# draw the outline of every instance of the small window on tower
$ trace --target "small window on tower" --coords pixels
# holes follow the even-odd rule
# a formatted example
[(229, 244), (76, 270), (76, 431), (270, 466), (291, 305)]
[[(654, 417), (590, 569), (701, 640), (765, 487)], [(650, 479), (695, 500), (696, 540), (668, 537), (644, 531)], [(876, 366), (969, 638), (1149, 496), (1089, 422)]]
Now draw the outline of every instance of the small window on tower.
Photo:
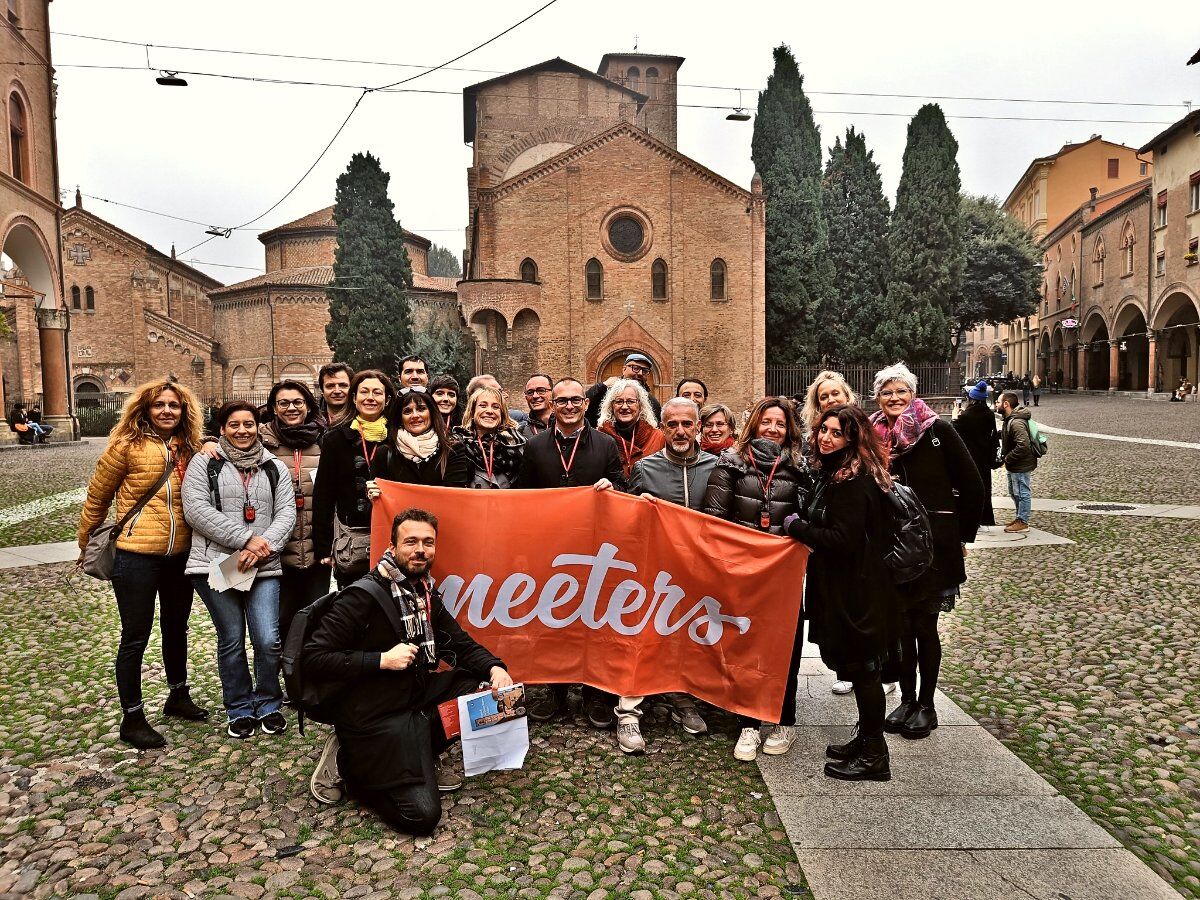
[(76, 285), (71, 287), (72, 309), (79, 310), (82, 308), (81, 301), (81, 289)]
[(666, 263), (661, 259), (656, 259), (652, 266), (652, 298), (661, 300), (667, 298), (668, 269)]
[(534, 283), (538, 282), (538, 273), (536, 264), (531, 258), (527, 258), (521, 264), (520, 273), (521, 280), (525, 282)]
[(586, 279), (586, 293), (587, 299), (602, 299), (603, 277), (602, 265), (594, 258), (587, 262), (585, 269)]
[(93, 288), (90, 285), (85, 288), (85, 311), (95, 311), (95, 297)]
[(1115, 158), (1111, 158), (1107, 160), (1108, 170), (1108, 178), (1112, 179), (1119, 178), (1119, 159)]
[(715, 259), (710, 266), (710, 295), (712, 300), (722, 300), (726, 299), (726, 265), (722, 259)]

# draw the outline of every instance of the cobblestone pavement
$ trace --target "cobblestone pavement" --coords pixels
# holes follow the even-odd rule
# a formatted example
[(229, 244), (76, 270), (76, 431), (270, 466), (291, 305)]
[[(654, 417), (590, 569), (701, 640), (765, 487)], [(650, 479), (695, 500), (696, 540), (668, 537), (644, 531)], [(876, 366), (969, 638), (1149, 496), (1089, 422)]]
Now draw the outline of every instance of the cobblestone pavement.
[(1152, 401), (1135, 398), (1061, 394), (1042, 396), (1034, 418), (1051, 426), (1082, 432), (1101, 433), (1153, 439), (1200, 442), (1200, 403), (1176, 403)]
[[(68, 445), (54, 444), (44, 447), (7, 450), (0, 454), (0, 511), (85, 486), (106, 443), (101, 440), (88, 440), (81, 443)], [(69, 540), (75, 538), (82, 502), (63, 507), (51, 502), (49, 512), (12, 524), (0, 525), (0, 547), (4, 547)]]
[(974, 552), (967, 561), (970, 578), (956, 611), (942, 618), (945, 659), (942, 687), (977, 720), (1187, 897), (1200, 897), (1200, 657), (1196, 636), (1200, 631), (1200, 522), (1036, 514), (1037, 525), (1073, 539), (1077, 544), (1004, 552)]
[[(325, 731), (320, 727), (237, 743), (217, 725), (167, 721), (168, 750), (137, 754), (116, 742), (118, 716), (110, 667), (118, 626), (109, 589), (57, 564), (0, 575), (0, 626), (7, 640), (0, 664), (0, 895), (194, 896), (285, 897), (495, 897), (634, 898), (808, 896), (800, 871), (756, 766), (732, 761), (735, 719), (713, 715), (714, 736), (690, 739), (660, 713), (643, 726), (651, 747), (644, 758), (622, 757), (612, 732), (598, 733), (581, 724), (535, 728), (525, 770), (469, 779), (463, 791), (447, 800), (444, 818), (431, 842), (400, 837), (351, 804), (323, 808), (309, 796), (307, 782)], [(214, 632), (199, 602), (192, 612), (192, 684), (197, 697), (215, 710), (221, 696), (214, 666)], [(147, 654), (147, 708), (156, 725), (165, 691), (156, 636)]]

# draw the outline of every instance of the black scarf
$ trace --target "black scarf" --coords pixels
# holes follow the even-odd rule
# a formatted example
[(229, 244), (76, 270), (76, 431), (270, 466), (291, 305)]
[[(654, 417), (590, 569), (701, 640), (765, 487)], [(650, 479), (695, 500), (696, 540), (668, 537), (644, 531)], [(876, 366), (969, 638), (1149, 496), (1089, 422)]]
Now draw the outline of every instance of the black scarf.
[(319, 442), (326, 429), (324, 421), (318, 417), (312, 420), (291, 426), (283, 424), (281, 420), (276, 419), (274, 423), (274, 432), (281, 445), (294, 450), (302, 450)]

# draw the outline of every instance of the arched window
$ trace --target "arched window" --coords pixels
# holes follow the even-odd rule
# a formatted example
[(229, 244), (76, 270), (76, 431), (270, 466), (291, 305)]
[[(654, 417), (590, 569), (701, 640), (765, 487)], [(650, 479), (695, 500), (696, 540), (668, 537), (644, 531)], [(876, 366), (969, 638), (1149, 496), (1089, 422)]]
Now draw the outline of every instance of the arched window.
[(726, 265), (723, 260), (718, 258), (713, 261), (710, 267), (710, 295), (712, 300), (722, 300), (726, 299)]
[(1075, 266), (1072, 266), (1070, 279), (1068, 286), (1070, 299), (1073, 301), (1076, 295), (1076, 288), (1077, 274)]
[(639, 81), (641, 76), (639, 68), (635, 66), (631, 66), (627, 71), (626, 76), (627, 80), (631, 85)]
[(585, 267), (586, 281), (586, 293), (587, 299), (601, 299), (603, 288), (603, 269), (598, 259), (592, 258), (587, 263)]
[(538, 273), (536, 263), (530, 258), (525, 258), (520, 265), (520, 277), (523, 282), (534, 283), (538, 282)]
[(82, 308), (81, 301), (81, 293), (80, 288), (76, 285), (71, 286), (71, 301), (72, 309), (79, 310)]
[(656, 259), (652, 265), (652, 295), (653, 299), (667, 299), (668, 271), (666, 263), (661, 259)]
[(235, 397), (239, 397), (243, 396), (251, 390), (251, 381), (250, 376), (246, 368), (239, 365), (233, 370), (231, 380), (231, 391)]
[(646, 71), (646, 83), (644, 92), (653, 99), (659, 95), (658, 83), (659, 79), (659, 71), (654, 67), (649, 67)]
[(1105, 249), (1102, 239), (1098, 237), (1095, 243), (1093, 256), (1092, 260), (1093, 264), (1093, 275), (1095, 284), (1101, 284), (1104, 279), (1104, 271)]
[(85, 303), (84, 307), (86, 311), (95, 311), (95, 296), (93, 288), (89, 285), (85, 289)]
[(15, 91), (10, 94), (8, 105), (11, 172), (14, 178), (28, 185), (31, 184), (31, 176), (29, 156), (29, 134), (25, 107), (19, 95)]
[(1132, 227), (1130, 223), (1126, 221), (1123, 231), (1122, 242), (1121, 246), (1123, 253), (1125, 275), (1132, 275), (1134, 268), (1134, 235)]

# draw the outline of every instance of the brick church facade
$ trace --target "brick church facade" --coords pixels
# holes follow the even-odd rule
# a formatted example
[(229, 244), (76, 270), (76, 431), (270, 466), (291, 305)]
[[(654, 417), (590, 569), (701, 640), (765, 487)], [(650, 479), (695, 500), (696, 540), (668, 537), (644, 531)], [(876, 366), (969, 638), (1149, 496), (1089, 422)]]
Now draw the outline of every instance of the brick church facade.
[(762, 396), (765, 386), (765, 203), (758, 177), (747, 191), (679, 152), (676, 147), (676, 79), (680, 57), (609, 53), (595, 73), (558, 58), (469, 87), (464, 92), (464, 136), (474, 154), (467, 181), (471, 222), (467, 235), (466, 276), (458, 285), (459, 304), (479, 343), (479, 366), (511, 385), (520, 385), (530, 372), (577, 376), (586, 382), (619, 373), (625, 353), (638, 349), (651, 356), (658, 396), (671, 396), (676, 380), (686, 375), (705, 379), (713, 397), (740, 409)]

